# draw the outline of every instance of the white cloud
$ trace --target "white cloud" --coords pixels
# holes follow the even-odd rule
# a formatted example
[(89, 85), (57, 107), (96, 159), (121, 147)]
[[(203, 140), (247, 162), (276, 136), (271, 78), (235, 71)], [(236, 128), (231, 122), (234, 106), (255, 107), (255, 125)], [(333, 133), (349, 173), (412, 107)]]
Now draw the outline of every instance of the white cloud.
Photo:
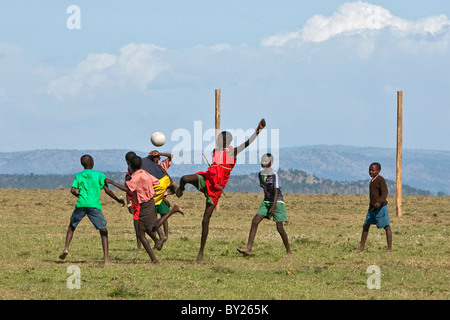
[(79, 63), (75, 69), (67, 71), (64, 75), (59, 76), (49, 81), (47, 88), (47, 92), (58, 98), (62, 98), (67, 95), (72, 96), (80, 93), (83, 89), (88, 88), (90, 89), (97, 88), (107, 81), (107, 71), (115, 64), (117, 59), (115, 55), (103, 53), (104, 54), (89, 54), (87, 58)]
[(89, 92), (94, 89), (109, 87), (117, 87), (122, 88), (130, 86), (141, 90), (146, 88), (147, 84), (151, 81), (161, 72), (168, 69), (168, 65), (161, 60), (157, 55), (165, 49), (149, 43), (139, 44), (131, 43), (122, 47), (118, 55), (106, 53), (91, 53), (74, 68), (63, 72), (49, 81), (46, 91), (51, 95), (57, 98), (62, 99), (67, 96), (75, 96), (87, 90)]
[(285, 32), (275, 35), (264, 38), (261, 42), (263, 46), (282, 46), (287, 42), (290, 40), (297, 39), (301, 35), (301, 31), (298, 31), (294, 32)]
[(232, 46), (227, 43), (220, 43), (222, 44), (217, 44), (210, 47), (214, 52), (220, 52), (224, 50), (232, 50)]
[(82, 74), (88, 74), (108, 68), (114, 65), (117, 59), (114, 55), (105, 53), (103, 54), (89, 54), (86, 60), (79, 63), (77, 70)]
[(282, 46), (292, 40), (308, 42), (320, 42), (328, 40), (339, 35), (349, 35), (360, 34), (364, 32), (388, 28), (403, 35), (430, 35), (434, 36), (446, 30), (450, 25), (450, 21), (445, 15), (433, 16), (428, 17), (415, 21), (411, 21), (394, 16), (385, 8), (365, 2), (358, 1), (345, 3), (339, 7), (337, 11), (328, 17), (321, 15), (316, 15), (310, 18), (300, 30), (293, 32), (286, 32), (270, 36), (262, 40), (262, 46)]
[(120, 52), (117, 63), (117, 68), (114, 73), (115, 77), (115, 80), (123, 86), (130, 83), (139, 89), (145, 89), (149, 82), (153, 80), (159, 73), (168, 69), (168, 65), (158, 54), (165, 51), (165, 49), (150, 43), (146, 43), (140, 44), (130, 43), (120, 49)]

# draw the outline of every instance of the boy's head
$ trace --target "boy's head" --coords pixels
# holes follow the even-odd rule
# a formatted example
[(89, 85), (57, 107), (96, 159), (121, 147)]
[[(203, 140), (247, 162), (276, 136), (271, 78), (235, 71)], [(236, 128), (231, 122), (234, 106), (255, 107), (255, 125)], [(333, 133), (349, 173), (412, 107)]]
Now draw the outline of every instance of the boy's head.
[(132, 157), (136, 156), (136, 153), (132, 151), (130, 151), (126, 153), (125, 157), (127, 164), (130, 164), (130, 161)]
[(375, 162), (371, 164), (370, 163), (369, 170), (369, 175), (372, 177), (374, 177), (378, 175), (381, 170), (381, 165), (379, 163)]
[(137, 170), (141, 169), (142, 163), (142, 158), (138, 156), (133, 156), (130, 160), (130, 165), (133, 171), (137, 171)]
[(264, 168), (270, 168), (273, 163), (273, 159), (274, 161), (273, 155), (271, 153), (267, 153), (263, 155), (261, 159), (261, 166)]
[(216, 142), (218, 148), (219, 147), (226, 148), (230, 145), (233, 138), (232, 134), (226, 131), (223, 131), (218, 134)]
[(82, 166), (86, 169), (92, 169), (94, 165), (94, 161), (92, 157), (90, 155), (86, 154), (82, 156), (81, 155), (80, 161)]

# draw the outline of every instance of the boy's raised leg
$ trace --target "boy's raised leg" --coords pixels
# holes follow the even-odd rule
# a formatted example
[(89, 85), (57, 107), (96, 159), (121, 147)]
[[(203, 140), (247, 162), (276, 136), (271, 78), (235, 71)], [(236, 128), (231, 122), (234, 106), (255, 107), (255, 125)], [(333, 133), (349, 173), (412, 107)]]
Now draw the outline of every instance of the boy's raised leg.
[(183, 194), (184, 189), (185, 191), (185, 186), (186, 184), (190, 184), (197, 188), (198, 190), (198, 177), (196, 174), (192, 174), (190, 175), (185, 175), (181, 177), (179, 186), (176, 190), (176, 195), (179, 199)]
[(152, 230), (157, 231), (159, 235), (159, 239), (155, 239), (151, 238), (155, 241), (155, 247), (158, 251), (162, 249), (164, 243), (167, 239), (167, 238), (163, 233), (160, 227), (165, 223), (166, 223), (169, 217), (173, 214), (178, 212), (184, 215), (184, 211), (180, 208), (178, 204), (174, 204), (170, 211), (157, 220)]
[(183, 216), (184, 214), (184, 212), (178, 204), (174, 204), (170, 211), (157, 220), (153, 230), (155, 230), (161, 227), (167, 220), (170, 216), (177, 212), (182, 214)]

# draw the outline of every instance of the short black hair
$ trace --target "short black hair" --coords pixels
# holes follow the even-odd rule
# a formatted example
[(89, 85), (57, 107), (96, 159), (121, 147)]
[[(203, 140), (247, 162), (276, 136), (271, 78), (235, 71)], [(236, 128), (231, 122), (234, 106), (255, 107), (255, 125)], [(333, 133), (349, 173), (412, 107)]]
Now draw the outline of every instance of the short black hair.
[(82, 155), (80, 159), (81, 165), (85, 168), (92, 166), (93, 166), (94, 162), (92, 156), (88, 154), (84, 154), (86, 155)]
[(379, 170), (377, 171), (381, 171), (381, 164), (377, 162), (373, 162), (369, 167), (373, 165), (377, 167), (376, 168)]
[(127, 162), (131, 162), (130, 161), (133, 156), (136, 156), (136, 153), (132, 151), (130, 151), (126, 153), (125, 158)]
[(142, 164), (142, 158), (138, 156), (134, 155), (130, 160), (130, 164), (133, 171), (139, 170), (141, 168)]

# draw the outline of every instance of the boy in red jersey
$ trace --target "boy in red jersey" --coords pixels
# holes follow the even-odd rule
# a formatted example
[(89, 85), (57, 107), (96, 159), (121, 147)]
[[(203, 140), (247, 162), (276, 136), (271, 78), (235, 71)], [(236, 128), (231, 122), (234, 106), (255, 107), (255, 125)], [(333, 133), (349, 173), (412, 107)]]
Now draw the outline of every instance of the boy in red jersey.
[(177, 197), (181, 197), (183, 193), (186, 184), (191, 184), (204, 194), (206, 198), (206, 205), (202, 222), (202, 232), (200, 249), (196, 260), (199, 262), (203, 260), (203, 254), (205, 245), (209, 230), (209, 223), (213, 210), (217, 205), (220, 197), (229, 179), (230, 174), (236, 163), (237, 155), (252, 143), (260, 132), (266, 125), (265, 119), (261, 119), (253, 135), (246, 141), (234, 149), (230, 144), (233, 136), (228, 132), (224, 131), (219, 134), (217, 138), (217, 146), (221, 146), (222, 148), (214, 150), (213, 154), (212, 163), (209, 167), (206, 172), (199, 172), (189, 175), (184, 175), (180, 180), (179, 187), (176, 192)]

